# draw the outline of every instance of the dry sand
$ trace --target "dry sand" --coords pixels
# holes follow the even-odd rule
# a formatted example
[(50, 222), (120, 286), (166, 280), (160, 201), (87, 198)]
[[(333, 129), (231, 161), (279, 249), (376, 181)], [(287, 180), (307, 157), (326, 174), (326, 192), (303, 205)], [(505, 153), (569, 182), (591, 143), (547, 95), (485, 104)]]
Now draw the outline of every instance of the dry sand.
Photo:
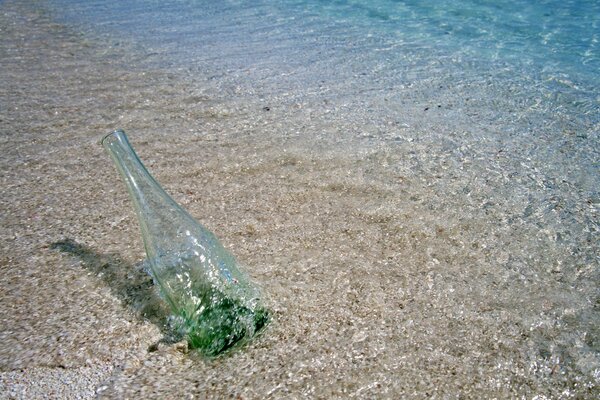
[[(596, 233), (582, 234), (579, 253), (572, 255), (556, 243), (557, 225), (548, 224), (535, 209), (536, 191), (520, 199), (518, 190), (502, 192), (507, 173), (517, 170), (512, 161), (492, 147), (498, 169), (491, 171), (478, 161), (474, 138), (453, 136), (475, 155), (458, 166), (443, 142), (418, 140), (419, 132), (392, 147), (353, 141), (337, 133), (349, 128), (324, 121), (316, 130), (299, 110), (263, 109), (261, 104), (243, 104), (210, 95), (176, 72), (132, 67), (128, 47), (100, 45), (52, 21), (37, 3), (0, 2), (0, 144), (1, 148), (0, 285), (0, 398), (279, 398), (593, 398), (599, 393), (598, 298), (590, 298), (598, 283)], [(144, 256), (135, 216), (124, 187), (97, 139), (117, 127), (125, 129), (145, 164), (173, 197), (219, 237), (265, 291), (275, 319), (262, 336), (236, 352), (213, 361), (199, 359), (179, 344), (164, 344), (164, 310), (157, 304), (155, 288), (138, 266)], [(597, 198), (572, 211), (584, 227), (597, 220)], [(517, 173), (509, 179), (523, 179), (524, 190), (536, 185)], [(535, 246), (521, 240), (536, 237)], [(420, 176), (401, 171), (420, 170)]]

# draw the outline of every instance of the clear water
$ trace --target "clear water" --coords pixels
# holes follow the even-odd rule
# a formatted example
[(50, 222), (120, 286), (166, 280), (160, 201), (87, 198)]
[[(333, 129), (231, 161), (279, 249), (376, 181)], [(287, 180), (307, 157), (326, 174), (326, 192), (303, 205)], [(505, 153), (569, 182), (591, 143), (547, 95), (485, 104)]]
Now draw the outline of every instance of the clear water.
[[(594, 0), (570, 1), (456, 1), (448, 0), (435, 2), (405, 1), (284, 1), (275, 3), (267, 1), (246, 2), (240, 1), (209, 2), (197, 1), (133, 1), (129, 2), (97, 1), (84, 2), (52, 0), (63, 20), (80, 23), (85, 30), (109, 35), (116, 39), (133, 40), (156, 52), (155, 61), (164, 65), (212, 70), (223, 74), (237, 68), (251, 71), (255, 78), (279, 72), (276, 84), (285, 87), (318, 83), (323, 77), (348, 80), (348, 68), (354, 68), (355, 74), (377, 72), (378, 79), (399, 83), (419, 77), (420, 70), (450, 64), (460, 65), (468, 70), (477, 62), (476, 68), (492, 68), (491, 64), (498, 64), (515, 72), (548, 85), (548, 89), (577, 92), (588, 107), (581, 110), (586, 114), (598, 113), (593, 103), (597, 98), (600, 63), (600, 4)], [(320, 72), (317, 76), (302, 75), (302, 79), (286, 79), (280, 68), (291, 70), (295, 76), (301, 71)], [(335, 72), (323, 67), (335, 67)], [(439, 72), (434, 69), (422, 73)]]
[[(380, 139), (399, 137), (389, 126), (427, 129), (440, 124), (458, 130), (474, 126), (522, 138), (525, 133), (547, 138), (565, 134), (597, 140), (600, 123), (600, 3), (594, 0), (572, 1), (442, 1), (436, 2), (404, 1), (258, 1), (254, 2), (234, 1), (214, 2), (192, 1), (91, 1), (87, 2), (52, 0), (56, 18), (68, 22), (93, 35), (104, 35), (115, 46), (130, 46), (141, 54), (132, 63), (188, 72), (207, 96), (226, 98), (232, 103), (245, 104), (256, 101), (270, 108), (303, 107), (308, 114), (318, 108), (325, 108), (339, 119), (354, 122), (344, 135), (367, 136)], [(589, 162), (598, 150), (589, 148), (580, 165), (588, 176), (593, 176), (597, 166)], [(551, 145), (538, 151), (556, 154), (561, 150)], [(594, 179), (586, 189), (596, 192)], [(423, 118), (423, 110), (432, 112)]]
[[(280, 244), (290, 258), (273, 262), (272, 287), (264, 287), (271, 297), (287, 306), (278, 340), (301, 339), (302, 333), (320, 335), (304, 345), (306, 352), (285, 353), (290, 371), (321, 367), (327, 384), (356, 370), (344, 361), (347, 347), (373, 356), (374, 366), (352, 376), (396, 382), (395, 370), (409, 375), (420, 367), (429, 378), (446, 377), (454, 359), (467, 377), (475, 373), (487, 389), (489, 396), (510, 397), (507, 393), (490, 389), (503, 387), (533, 397), (526, 387), (548, 388), (550, 394), (591, 396), (600, 384), (599, 298), (600, 116), (600, 3), (596, 1), (281, 1), (49, 1), (52, 17), (132, 54), (131, 67), (173, 71), (188, 78), (184, 98), (219, 99), (227, 117), (213, 123), (230, 129), (266, 131), (256, 142), (260, 146), (292, 140), (307, 151), (280, 162), (280, 154), (245, 155), (248, 163), (274, 159), (272, 168), (288, 180), (268, 188), (293, 203), (305, 189), (318, 192), (295, 209), (272, 210), (263, 229), (276, 231), (274, 220), (286, 228), (276, 232), (290, 242)], [(320, 275), (300, 274), (311, 250)], [(297, 243), (310, 242), (311, 234), (331, 247), (308, 250)], [(298, 224), (283, 217), (299, 210), (305, 220)], [(364, 303), (384, 317), (366, 316)], [(328, 356), (315, 362), (310, 347)], [(305, 320), (291, 316), (296, 310), (308, 310)], [(313, 200), (325, 210), (305, 211)], [(331, 342), (342, 343), (330, 354), (325, 351)], [(245, 188), (243, 171), (232, 170)], [(295, 369), (290, 366), (297, 357), (305, 361)]]
[[(220, 96), (242, 104), (258, 102), (268, 106), (291, 107), (311, 104), (310, 111), (326, 102), (340, 119), (352, 120), (358, 131), (345, 133), (374, 136), (380, 139), (390, 134), (389, 124), (427, 129), (429, 122), (462, 128), (476, 126), (513, 135), (531, 131), (544, 136), (566, 133), (597, 138), (600, 121), (600, 5), (596, 0), (573, 1), (368, 1), (203, 2), (199, 1), (95, 1), (85, 2), (53, 0), (57, 18), (68, 22), (93, 35), (105, 35), (114, 46), (131, 46), (141, 51), (135, 63), (188, 72), (208, 96)], [(415, 119), (409, 114), (439, 108), (424, 120), (420, 112)]]

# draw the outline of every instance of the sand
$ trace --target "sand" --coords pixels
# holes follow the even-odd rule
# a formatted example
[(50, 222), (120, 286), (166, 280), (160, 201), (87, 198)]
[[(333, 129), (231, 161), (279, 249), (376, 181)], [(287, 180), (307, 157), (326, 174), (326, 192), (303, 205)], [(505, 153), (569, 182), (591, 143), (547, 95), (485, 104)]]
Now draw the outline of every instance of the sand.
[[(393, 125), (398, 136), (385, 145), (371, 139), (368, 130), (358, 137), (343, 135), (354, 127), (301, 104), (279, 108), (277, 103), (241, 102), (197, 85), (183, 72), (139, 67), (128, 44), (98, 42), (53, 21), (41, 4), (8, 1), (0, 3), (0, 130), (1, 162), (0, 270), (0, 398), (415, 398), (595, 398), (599, 393), (597, 199), (586, 194), (586, 182), (547, 182), (535, 158), (526, 166), (526, 153), (509, 156), (482, 132), (449, 131), (433, 116), (417, 130)], [(167, 191), (231, 250), (263, 290), (275, 318), (263, 335), (243, 348), (216, 360), (202, 360), (179, 343), (165, 343), (165, 316), (154, 286), (141, 268), (144, 253), (134, 213), (121, 180), (97, 140), (116, 127), (125, 129), (142, 160)], [(556, 210), (544, 211), (548, 203), (543, 186), (557, 184)], [(561, 204), (569, 204), (569, 224), (561, 215)], [(581, 139), (572, 134), (564, 139), (567, 146)], [(422, 128), (439, 122), (439, 130)]]

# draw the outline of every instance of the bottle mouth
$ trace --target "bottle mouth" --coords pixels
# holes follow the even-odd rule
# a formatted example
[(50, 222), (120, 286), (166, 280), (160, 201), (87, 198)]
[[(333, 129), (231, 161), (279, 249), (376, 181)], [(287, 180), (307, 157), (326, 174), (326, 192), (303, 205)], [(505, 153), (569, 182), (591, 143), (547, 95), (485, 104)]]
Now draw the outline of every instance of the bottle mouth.
[(126, 133), (121, 129), (117, 129), (107, 134), (100, 139), (99, 144), (106, 146), (112, 140), (116, 138), (120, 135), (124, 135)]

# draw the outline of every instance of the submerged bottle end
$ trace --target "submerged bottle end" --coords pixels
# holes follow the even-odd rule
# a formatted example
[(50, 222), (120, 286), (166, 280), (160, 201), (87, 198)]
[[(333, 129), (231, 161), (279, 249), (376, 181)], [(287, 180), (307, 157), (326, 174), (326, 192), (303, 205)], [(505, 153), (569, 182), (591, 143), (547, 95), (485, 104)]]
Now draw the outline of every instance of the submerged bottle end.
[(196, 319), (188, 322), (187, 338), (189, 347), (208, 357), (216, 357), (228, 352), (229, 350), (242, 346), (253, 338), (261, 334), (271, 318), (270, 313), (267, 309), (260, 306), (252, 309), (246, 307), (236, 300), (226, 298), (215, 307), (209, 309)]

